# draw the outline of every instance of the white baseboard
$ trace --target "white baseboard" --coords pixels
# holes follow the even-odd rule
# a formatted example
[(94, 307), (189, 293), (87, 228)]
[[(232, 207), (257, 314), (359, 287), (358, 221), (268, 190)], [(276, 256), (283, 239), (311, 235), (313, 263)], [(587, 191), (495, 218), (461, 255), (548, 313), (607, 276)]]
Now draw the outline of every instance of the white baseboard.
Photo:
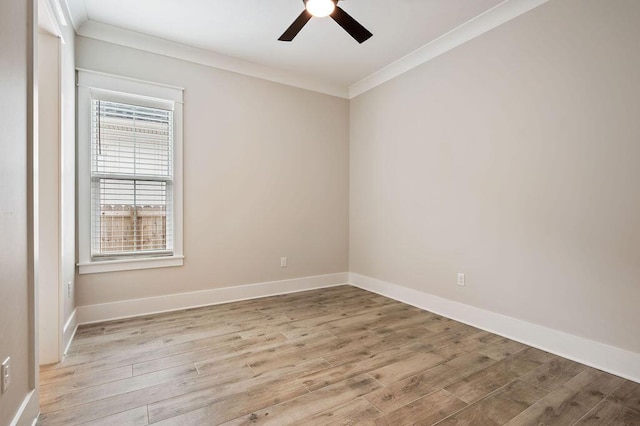
[(574, 335), (496, 313), (405, 287), (353, 273), (350, 273), (349, 281), (352, 285), (467, 324), (520, 342), (636, 382), (640, 383), (640, 354)]
[(64, 354), (66, 354), (77, 330), (78, 325), (77, 318), (77, 309), (74, 310), (65, 324), (63, 330), (63, 342)]
[[(65, 345), (69, 344), (78, 324), (86, 324), (191, 308), (284, 294), (348, 284), (415, 306), (558, 355), (613, 374), (640, 383), (640, 354), (553, 329), (405, 287), (353, 273), (339, 273), (207, 290), (77, 307), (65, 326)], [(73, 330), (67, 342), (67, 330)]]
[(37, 389), (33, 390), (26, 396), (13, 419), (9, 425), (12, 426), (31, 426), (36, 423), (37, 418), (39, 414), (39, 394)]
[(170, 295), (83, 306), (77, 306), (77, 324), (86, 324), (178, 310), (264, 297), (348, 284), (349, 273), (339, 273), (244, 285)]

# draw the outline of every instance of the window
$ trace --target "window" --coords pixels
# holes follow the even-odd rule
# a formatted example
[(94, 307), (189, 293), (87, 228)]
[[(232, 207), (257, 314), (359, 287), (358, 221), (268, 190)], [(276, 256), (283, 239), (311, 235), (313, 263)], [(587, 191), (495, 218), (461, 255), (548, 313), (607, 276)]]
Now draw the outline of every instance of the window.
[(182, 157), (182, 90), (134, 80), (85, 71), (79, 71), (78, 79), (79, 123), (78, 129), (79, 201), (80, 273), (101, 272), (169, 266), (182, 265), (182, 189), (181, 185)]
[(161, 254), (173, 254), (173, 226), (172, 203), (173, 181), (173, 111), (92, 99), (91, 118), (91, 241), (91, 258), (128, 255)]

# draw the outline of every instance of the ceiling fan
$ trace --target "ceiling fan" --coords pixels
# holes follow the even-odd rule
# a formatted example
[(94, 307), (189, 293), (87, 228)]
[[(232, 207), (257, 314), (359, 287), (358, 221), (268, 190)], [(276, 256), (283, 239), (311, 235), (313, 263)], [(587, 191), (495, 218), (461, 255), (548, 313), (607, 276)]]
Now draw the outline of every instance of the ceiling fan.
[(336, 4), (341, 0), (302, 0), (306, 8), (282, 35), (278, 40), (290, 42), (294, 39), (308, 21), (313, 17), (323, 17), (330, 16), (336, 22), (359, 43), (362, 43), (370, 38), (372, 34), (345, 11)]

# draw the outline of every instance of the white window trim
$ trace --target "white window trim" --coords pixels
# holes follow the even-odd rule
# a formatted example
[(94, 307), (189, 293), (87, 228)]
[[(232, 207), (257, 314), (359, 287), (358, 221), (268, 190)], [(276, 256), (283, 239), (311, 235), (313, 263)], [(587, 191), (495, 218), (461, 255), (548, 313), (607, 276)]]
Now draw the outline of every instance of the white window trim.
[[(78, 125), (77, 146), (78, 182), (78, 208), (79, 274), (96, 273), (165, 267), (182, 266), (184, 257), (183, 246), (183, 88), (159, 84), (82, 69), (78, 69), (78, 107), (77, 111)], [(111, 99), (124, 101), (143, 98), (149, 106), (160, 105), (171, 105), (174, 112), (174, 175), (173, 179), (174, 195), (174, 243), (172, 256), (155, 256), (110, 260), (97, 260), (91, 258), (91, 151), (90, 147), (91, 129), (91, 103), (92, 93), (98, 93), (102, 96), (108, 95)]]

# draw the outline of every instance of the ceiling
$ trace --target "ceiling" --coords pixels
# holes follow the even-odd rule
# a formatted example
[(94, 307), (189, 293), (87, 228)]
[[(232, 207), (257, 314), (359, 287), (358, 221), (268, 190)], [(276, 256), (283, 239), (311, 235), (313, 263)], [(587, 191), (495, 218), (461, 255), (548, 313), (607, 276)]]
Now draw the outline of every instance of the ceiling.
[[(234, 63), (232, 71), (251, 66), (281, 74), (276, 78), (264, 77), (281, 83), (283, 73), (308, 82), (291, 84), (314, 89), (310, 81), (346, 90), (359, 82), (370, 79), (386, 67), (435, 43), (457, 32), (465, 36), (463, 29), (475, 26), (476, 36), (542, 3), (547, 0), (341, 0), (339, 5), (374, 34), (372, 38), (360, 45), (330, 18), (313, 18), (291, 43), (276, 40), (304, 9), (303, 0), (66, 0), (73, 23), (78, 34), (126, 44), (123, 39), (148, 36), (157, 42), (171, 42), (190, 47)], [(103, 36), (110, 31), (120, 31), (119, 36), (110, 38)], [(460, 44), (473, 37), (467, 37), (456, 44)], [(246, 72), (257, 77), (261, 73)], [(149, 46), (149, 37), (142, 44)], [(173, 52), (180, 50), (173, 44)]]

